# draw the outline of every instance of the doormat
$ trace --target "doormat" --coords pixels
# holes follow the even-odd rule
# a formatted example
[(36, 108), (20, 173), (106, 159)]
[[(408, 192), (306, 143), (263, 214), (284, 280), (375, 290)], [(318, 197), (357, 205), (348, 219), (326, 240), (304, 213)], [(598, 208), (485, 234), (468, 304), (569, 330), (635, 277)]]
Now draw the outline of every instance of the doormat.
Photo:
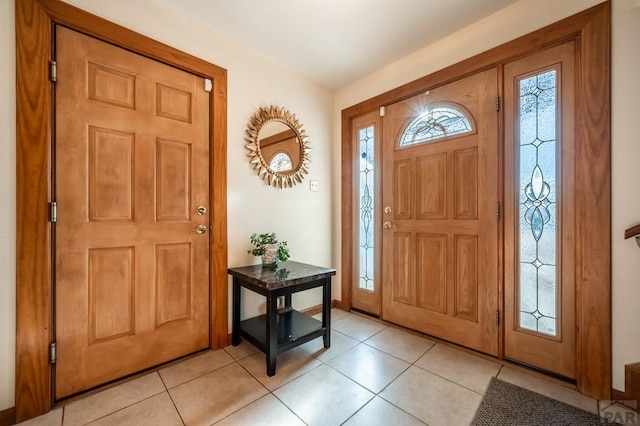
[(476, 413), (471, 425), (476, 426), (516, 425), (521, 426), (558, 426), (562, 425), (599, 426), (605, 424), (614, 424), (596, 415), (509, 383), (503, 381), (493, 377)]

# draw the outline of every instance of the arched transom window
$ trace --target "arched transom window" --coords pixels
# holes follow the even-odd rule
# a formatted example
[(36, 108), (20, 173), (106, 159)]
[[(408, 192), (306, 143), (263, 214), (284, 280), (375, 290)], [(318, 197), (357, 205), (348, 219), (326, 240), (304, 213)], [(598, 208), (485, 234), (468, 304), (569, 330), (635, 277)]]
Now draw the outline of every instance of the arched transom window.
[(272, 159), (269, 166), (274, 172), (279, 172), (291, 170), (293, 169), (292, 159), (284, 152), (280, 152), (275, 155)]
[(426, 143), (432, 142), (440, 139), (474, 132), (473, 119), (466, 109), (460, 105), (449, 103), (439, 103), (430, 105), (410, 122), (404, 130), (399, 142), (399, 146), (403, 147), (415, 144)]

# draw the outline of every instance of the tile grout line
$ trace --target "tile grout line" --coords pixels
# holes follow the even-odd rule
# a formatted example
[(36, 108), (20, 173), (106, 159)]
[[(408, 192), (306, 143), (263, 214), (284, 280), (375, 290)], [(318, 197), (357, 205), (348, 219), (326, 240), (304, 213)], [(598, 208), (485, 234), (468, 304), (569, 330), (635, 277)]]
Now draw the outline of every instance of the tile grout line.
[(181, 421), (183, 426), (187, 424), (186, 423), (184, 419), (171, 394), (169, 391), (169, 389), (166, 384), (159, 371), (158, 372), (158, 373), (163, 384), (165, 388), (165, 390), (174, 408), (179, 417), (180, 421)]

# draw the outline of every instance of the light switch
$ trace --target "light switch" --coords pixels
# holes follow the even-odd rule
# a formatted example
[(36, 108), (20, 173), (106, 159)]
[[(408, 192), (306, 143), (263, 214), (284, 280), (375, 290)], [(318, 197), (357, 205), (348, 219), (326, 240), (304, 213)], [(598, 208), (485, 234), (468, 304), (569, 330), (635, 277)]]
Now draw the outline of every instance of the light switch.
[(310, 190), (312, 191), (316, 191), (316, 193), (319, 189), (319, 184), (317, 180), (310, 180)]

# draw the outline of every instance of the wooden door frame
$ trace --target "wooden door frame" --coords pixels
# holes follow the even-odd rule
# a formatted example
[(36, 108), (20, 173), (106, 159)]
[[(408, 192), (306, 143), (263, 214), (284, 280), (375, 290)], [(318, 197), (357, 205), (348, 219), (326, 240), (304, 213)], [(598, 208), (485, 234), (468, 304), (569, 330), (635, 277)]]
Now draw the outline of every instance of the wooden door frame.
[(17, 191), (16, 248), (16, 359), (15, 396), (16, 421), (20, 422), (48, 412), (53, 403), (51, 366), (49, 362), (49, 347), (54, 331), (53, 327), (52, 246), (49, 206), (52, 195), (52, 142), (54, 135), (53, 89), (49, 77), (49, 64), (53, 50), (53, 25), (58, 24), (177, 68), (212, 80), (213, 86), (210, 103), (210, 224), (210, 348), (215, 349), (226, 346), (228, 337), (227, 216), (226, 182), (227, 170), (227, 74), (226, 70), (57, 0), (16, 0), (16, 111), (17, 115), (16, 142)]
[[(342, 246), (341, 308), (347, 310), (351, 308), (350, 288), (354, 271), (355, 249), (352, 228), (357, 226), (353, 202), (353, 181), (355, 157), (351, 137), (351, 124), (354, 118), (379, 108), (492, 67), (498, 67), (500, 81), (504, 64), (530, 53), (571, 40), (576, 41), (576, 69), (579, 77), (576, 87), (575, 150), (576, 166), (575, 174), (576, 188), (576, 298), (577, 356), (576, 363), (577, 388), (581, 393), (597, 399), (610, 399), (612, 374), (611, 321), (611, 91), (610, 87), (611, 29), (611, 4), (610, 0), (497, 47), (348, 108), (342, 111)], [(503, 247), (499, 247), (500, 282), (503, 283)], [(504, 136), (502, 112), (499, 119), (499, 137), (503, 146)], [(499, 347), (503, 347), (503, 329), (501, 329)], [(503, 287), (501, 283), (498, 297), (503, 300)], [(501, 221), (499, 233), (502, 239), (504, 225)], [(500, 150), (500, 164), (504, 160)], [(503, 303), (498, 307), (503, 312)]]

